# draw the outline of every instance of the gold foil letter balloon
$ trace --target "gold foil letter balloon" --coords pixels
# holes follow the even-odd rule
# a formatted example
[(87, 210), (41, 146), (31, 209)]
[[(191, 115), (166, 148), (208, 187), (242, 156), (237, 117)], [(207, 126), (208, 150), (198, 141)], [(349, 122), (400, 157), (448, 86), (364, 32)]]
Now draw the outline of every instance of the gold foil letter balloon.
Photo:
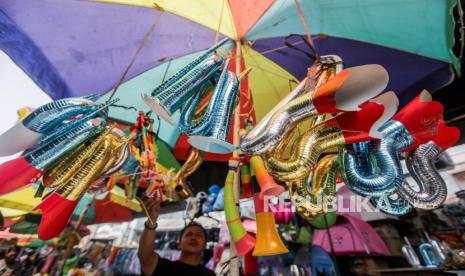
[(112, 158), (112, 154), (118, 154), (127, 141), (122, 139), (111, 133), (113, 129), (110, 127), (99, 135), (88, 147), (84, 148), (68, 166), (66, 170), (61, 171), (61, 175), (54, 177), (54, 180), (59, 183), (52, 185), (58, 188), (52, 194), (48, 196), (38, 205), (33, 210), (42, 210), (42, 219), (39, 228), (38, 235), (43, 240), (47, 240), (56, 236), (63, 230), (71, 216), (76, 206), (83, 195), (98, 178), (105, 174), (104, 170), (108, 163)]

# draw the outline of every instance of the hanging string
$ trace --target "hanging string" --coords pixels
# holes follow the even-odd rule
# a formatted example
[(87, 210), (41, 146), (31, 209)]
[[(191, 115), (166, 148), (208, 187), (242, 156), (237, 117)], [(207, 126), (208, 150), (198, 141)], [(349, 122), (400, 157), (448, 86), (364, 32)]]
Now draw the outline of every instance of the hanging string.
[(170, 58), (167, 65), (165, 70), (164, 71), (163, 77), (162, 80), (161, 84), (162, 83), (166, 80), (166, 78), (167, 74), (169, 70), (172, 60), (171, 58)]
[(156, 18), (146, 34), (145, 35), (142, 42), (139, 46), (137, 50), (129, 64), (119, 79), (114, 88), (109, 98), (110, 101), (114, 96), (120, 85), (121, 85), (130, 69), (136, 60), (144, 46), (145, 46), (149, 38), (152, 34), (160, 19), (163, 12), (164, 11), (162, 11), (158, 13)]
[(222, 2), (220, 14), (218, 25), (216, 31), (214, 44), (217, 44), (219, 41), (220, 30), (222, 22), (223, 16), (224, 7), (225, 3), (226, 0), (222, 0)]
[(301, 8), (299, 3), (298, 0), (294, 0), (297, 11), (299, 15), (299, 17), (303, 25), (308, 41), (316, 54), (317, 61), (321, 60), (320, 59), (320, 58), (315, 49), (317, 49), (316, 48), (312, 39), (311, 35)]

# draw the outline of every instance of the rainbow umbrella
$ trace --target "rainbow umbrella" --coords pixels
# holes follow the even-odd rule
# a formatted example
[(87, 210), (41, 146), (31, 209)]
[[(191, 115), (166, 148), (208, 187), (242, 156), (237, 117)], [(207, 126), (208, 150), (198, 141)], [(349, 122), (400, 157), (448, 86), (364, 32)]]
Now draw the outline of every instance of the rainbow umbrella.
[[(127, 199), (122, 188), (115, 186), (111, 191), (98, 195), (94, 198), (92, 195), (86, 193), (80, 201), (73, 214), (72, 218), (77, 221), (86, 205), (90, 202), (90, 207), (84, 219), (84, 224), (93, 224), (111, 222), (116, 222), (131, 221), (134, 217), (135, 213), (141, 212), (142, 210), (138, 201), (134, 199), (132, 200)], [(33, 185), (15, 192), (0, 196), (0, 210), (8, 215), (8, 217), (26, 215), (26, 219), (11, 226), (12, 232), (19, 233), (31, 233), (36, 234), (38, 225), (40, 221), (40, 215), (31, 212), (32, 208), (39, 203), (47, 193), (43, 193), (42, 197), (35, 197), (36, 189)]]
[[(25, 215), (23, 220), (20, 222), (11, 226), (9, 230), (10, 233), (20, 234), (27, 235), (33, 235), (34, 237), (38, 237), (37, 236), (39, 225), (41, 219), (41, 215), (40, 214), (36, 214), (28, 213), (30, 214)], [(90, 231), (88, 227), (83, 224), (82, 223), (79, 227), (79, 231), (80, 235), (84, 236), (90, 234)], [(76, 225), (76, 221), (71, 221), (71, 226), (75, 227)]]
[[(389, 71), (390, 81), (387, 90), (393, 90), (400, 96), (402, 106), (423, 89), (434, 91), (450, 82), (459, 66), (457, 57), (452, 53), (454, 22), (452, 12), (458, 0), (352, 0), (215, 0), (126, 0), (80, 1), (24, 0), (20, 1), (4, 1), (0, 3), (0, 47), (48, 94), (55, 99), (72, 96), (80, 96), (111, 91), (126, 69), (128, 70), (116, 95), (121, 99), (120, 104), (149, 111), (140, 99), (140, 93), (149, 93), (160, 83), (209, 47), (220, 37), (225, 36), (235, 40), (241, 49), (242, 67), (254, 67), (241, 89), (251, 94), (243, 99), (246, 114), (253, 110), (258, 120), (265, 114), (305, 76), (307, 68), (313, 61), (302, 35), (306, 33), (303, 22), (308, 26), (317, 52), (321, 55), (334, 54), (341, 57), (346, 67), (372, 63), (382, 64)], [(161, 121), (160, 136), (169, 146), (175, 147), (180, 132)], [(109, 116), (124, 122), (134, 122), (138, 112), (113, 107)], [(146, 34), (152, 26), (154, 31), (146, 38), (144, 46), (134, 60), (136, 51), (140, 48)], [(178, 147), (188, 147), (183, 143), (178, 143)]]

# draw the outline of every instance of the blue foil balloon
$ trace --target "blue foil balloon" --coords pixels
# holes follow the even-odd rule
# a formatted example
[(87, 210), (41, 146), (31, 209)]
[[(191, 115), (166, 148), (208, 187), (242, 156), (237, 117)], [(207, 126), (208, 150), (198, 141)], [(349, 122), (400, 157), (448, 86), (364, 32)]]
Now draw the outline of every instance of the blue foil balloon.
[(190, 137), (188, 141), (192, 146), (203, 151), (221, 154), (230, 153), (236, 148), (233, 145), (227, 142), (229, 131), (233, 113), (238, 100), (239, 85), (239, 81), (237, 77), (234, 73), (225, 70), (223, 77), (218, 83), (208, 107), (209, 107), (205, 114), (205, 121), (202, 117), (201, 123), (203, 121), (205, 125), (209, 125), (209, 128), (203, 133)]
[[(345, 183), (349, 185), (354, 192), (366, 196), (381, 196), (392, 193), (398, 190), (404, 179), (402, 170), (398, 154), (400, 150), (409, 146), (413, 143), (413, 138), (405, 127), (399, 122), (394, 120), (390, 120), (379, 129), (385, 136), (380, 142), (369, 142), (369, 150), (361, 151), (358, 152), (359, 156), (356, 156), (354, 152), (346, 149), (342, 156), (343, 168), (343, 176)], [(366, 143), (363, 147), (367, 147)]]
[(0, 156), (7, 156), (37, 146), (38, 141), (45, 135), (51, 132), (61, 125), (64, 121), (76, 116), (86, 114), (98, 108), (91, 100), (84, 98), (68, 98), (51, 102), (41, 106), (25, 117), (24, 120), (14, 126), (4, 133), (0, 135)]
[(173, 76), (163, 83), (152, 92), (152, 97), (145, 95), (143, 97), (144, 102), (159, 116), (172, 125), (177, 126), (177, 122), (170, 116), (177, 110), (199, 91), (202, 85), (218, 75), (219, 70), (223, 67), (225, 59), (224, 57), (228, 55), (234, 46), (233, 42), (229, 40), (224, 40), (215, 46), (186, 66)]
[(55, 164), (62, 158), (80, 145), (99, 133), (105, 129), (106, 121), (104, 118), (91, 118), (59, 136), (55, 139), (23, 156), (35, 169), (45, 170), (51, 167)]

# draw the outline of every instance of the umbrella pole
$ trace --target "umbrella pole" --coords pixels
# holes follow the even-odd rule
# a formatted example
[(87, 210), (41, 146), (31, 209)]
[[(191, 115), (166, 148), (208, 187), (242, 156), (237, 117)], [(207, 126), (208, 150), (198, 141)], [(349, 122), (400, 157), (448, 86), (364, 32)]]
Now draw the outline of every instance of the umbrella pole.
[(71, 254), (72, 249), (76, 243), (77, 242), (79, 242), (80, 238), (79, 233), (79, 229), (85, 218), (90, 208), (96, 197), (96, 194), (93, 194), (92, 198), (86, 205), (79, 217), (77, 222), (73, 228), (73, 229), (72, 233), (68, 236), (67, 243), (67, 249), (65, 254), (66, 258), (70, 256)]
[(83, 210), (83, 211), (80, 215), (80, 216), (76, 224), (76, 226), (74, 230), (78, 232), (79, 229), (82, 223), (90, 208), (92, 203), (93, 203), (96, 197), (96, 193), (94, 193), (91, 200), (88, 202)]
[[(240, 97), (239, 99), (239, 103), (236, 108), (234, 115), (233, 136), (233, 142), (234, 146), (240, 146), (240, 138), (239, 134), (240, 128)], [(230, 267), (230, 276), (239, 276), (239, 267), (240, 265), (239, 258), (236, 258), (236, 250), (233, 242), (231, 242), (230, 245), (231, 254)], [(239, 76), (241, 72), (241, 46), (240, 41), (236, 40), (236, 54), (235, 59), (236, 75)], [(239, 186), (239, 174), (240, 173), (236, 172), (233, 186), (234, 192), (234, 196), (237, 206), (239, 206), (240, 191)], [(236, 150), (232, 153), (234, 158), (239, 158), (239, 152), (240, 151)], [(239, 93), (239, 97), (242, 95)], [(232, 236), (230, 240), (232, 241)]]

